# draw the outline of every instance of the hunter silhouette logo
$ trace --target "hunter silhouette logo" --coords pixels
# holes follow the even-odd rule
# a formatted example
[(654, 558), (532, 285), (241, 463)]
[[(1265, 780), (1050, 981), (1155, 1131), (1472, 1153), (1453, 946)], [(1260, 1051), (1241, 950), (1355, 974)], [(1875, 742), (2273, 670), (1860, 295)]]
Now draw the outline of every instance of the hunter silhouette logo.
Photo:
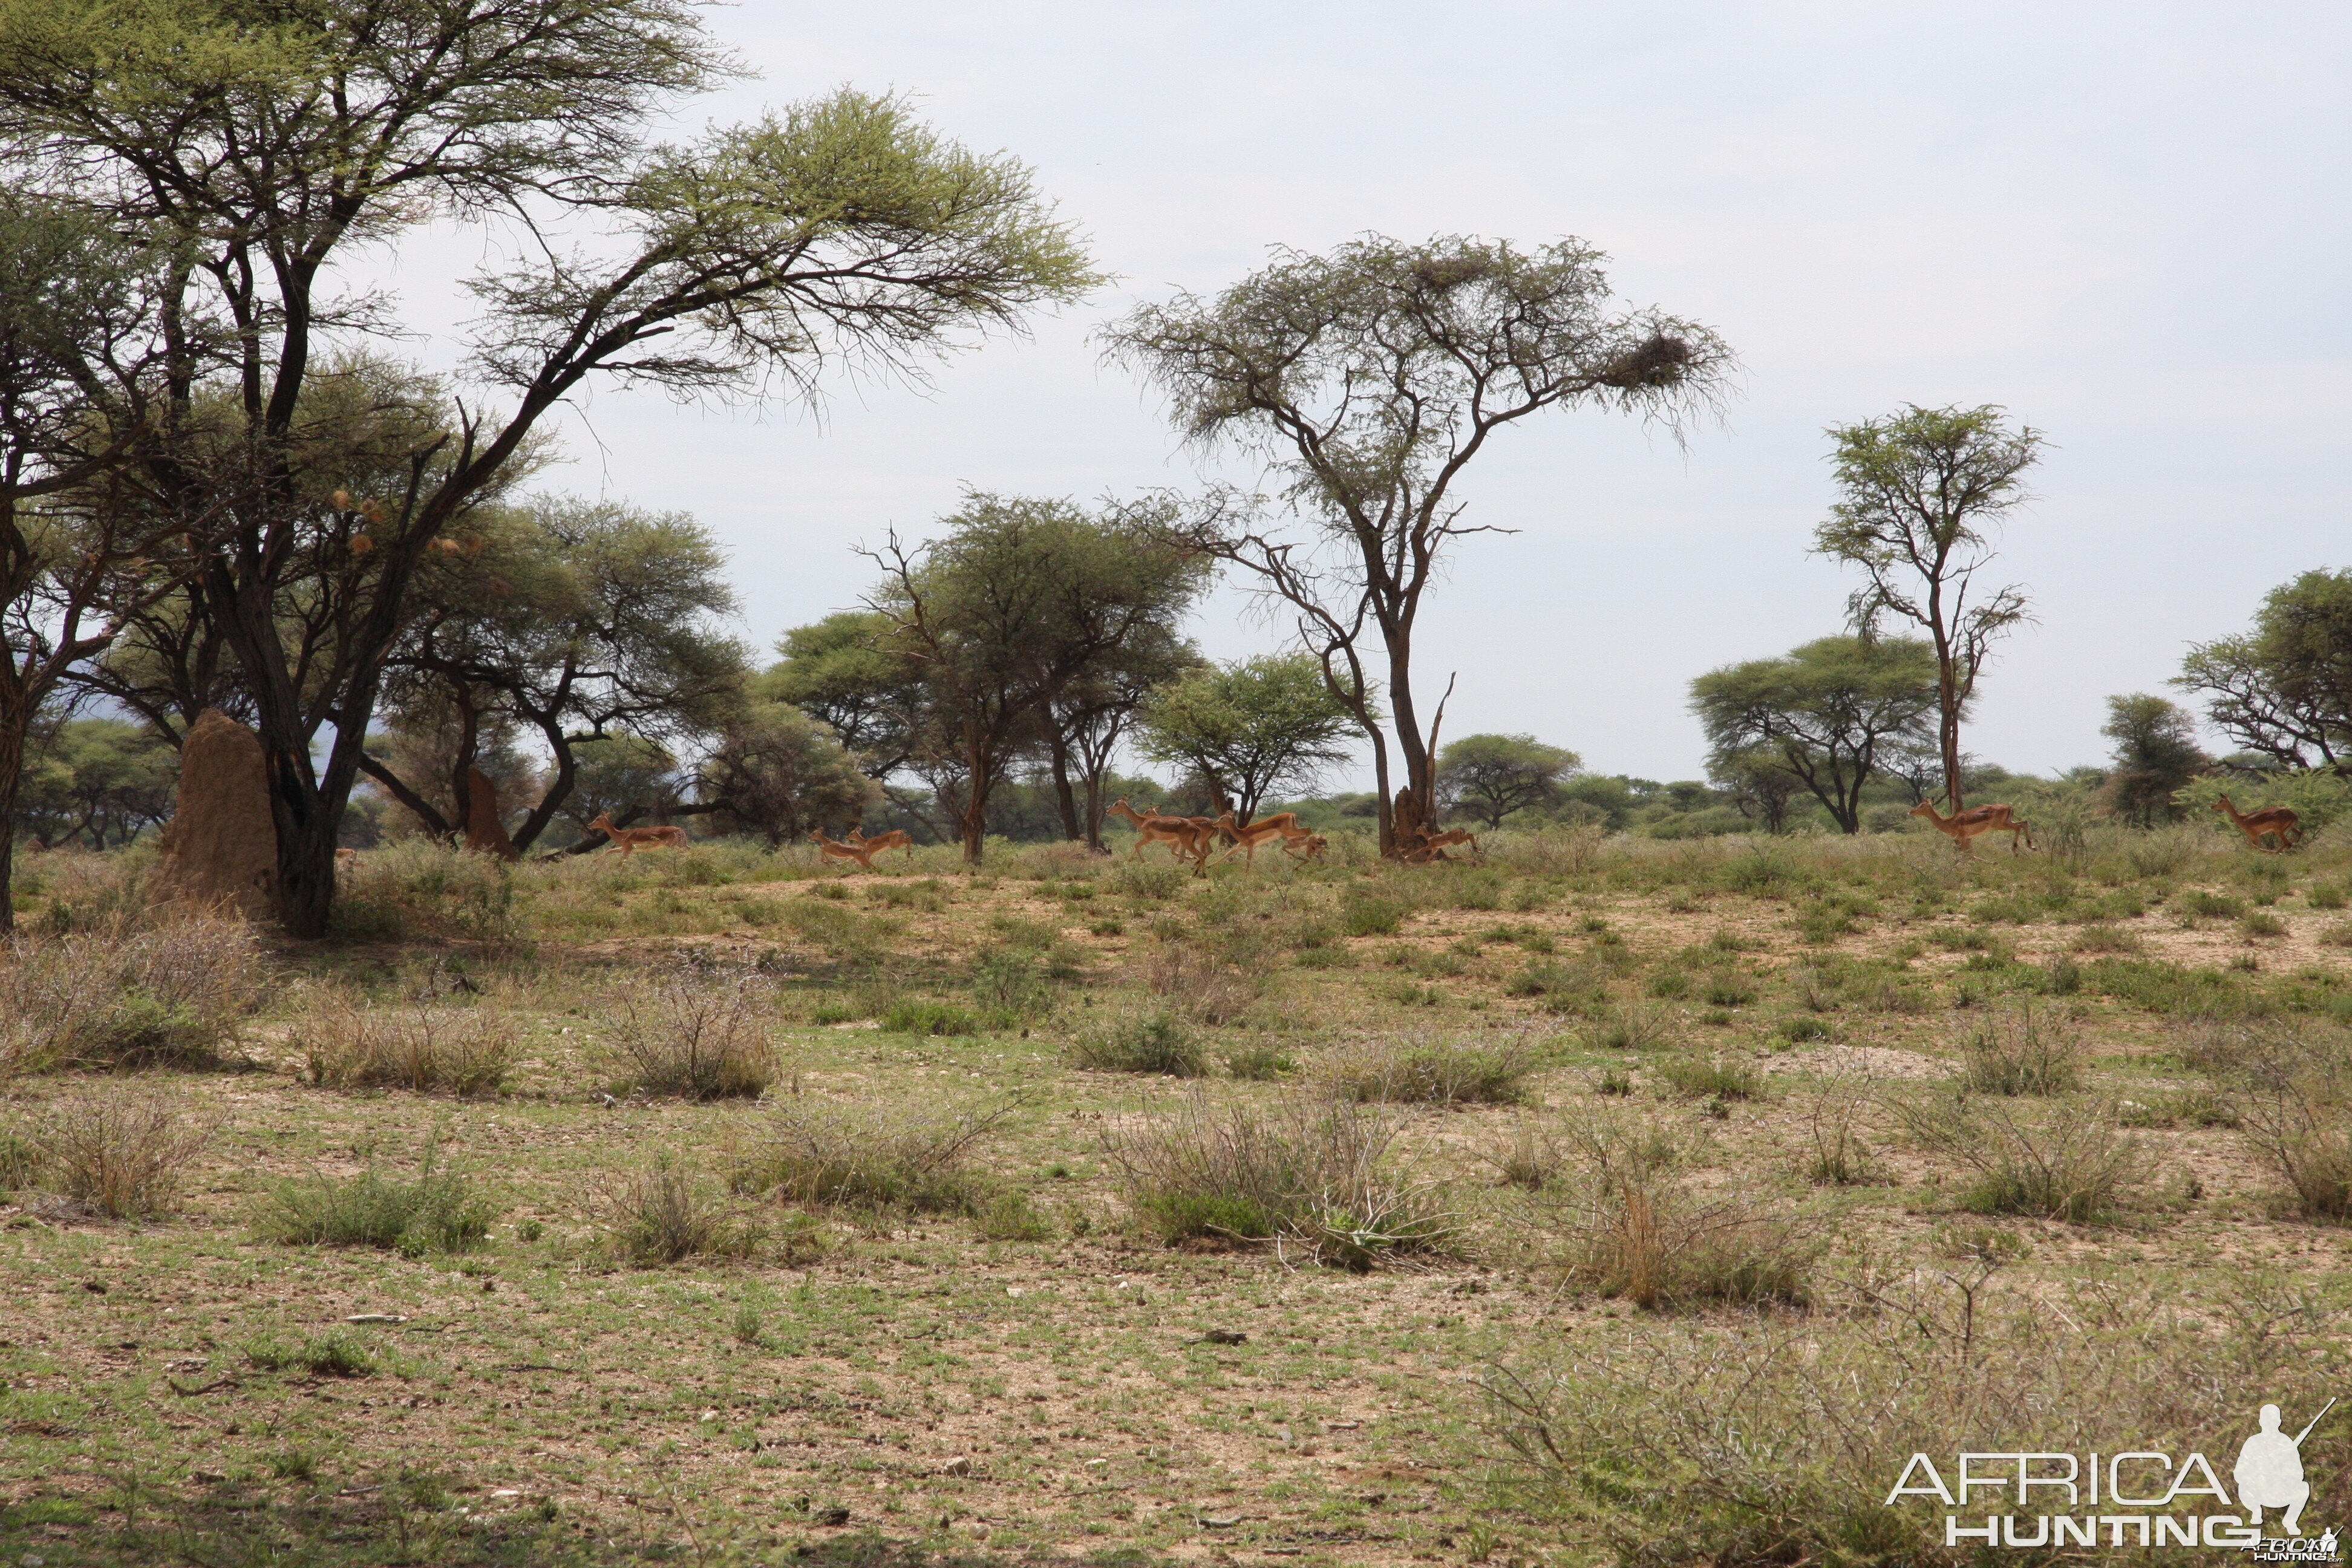
[[(2284, 1432), (2280, 1406), (2264, 1404), (2257, 1414), (2258, 1429), (2242, 1444), (2231, 1473), (2235, 1500), (2205, 1455), (2191, 1451), (2176, 1466), (2170, 1455), (2148, 1449), (2079, 1456), (2055, 1451), (1963, 1452), (1950, 1485), (1927, 1454), (1914, 1453), (1885, 1501), (1895, 1507), (1906, 1497), (1933, 1498), (1946, 1506), (1944, 1545), (1973, 1542), (2010, 1549), (2194, 1547), (2240, 1549), (2260, 1563), (2340, 1563), (2339, 1535), (2332, 1527), (2312, 1537), (2299, 1533), (2313, 1490), (2305, 1466), (2304, 1442), (2337, 1403), (2332, 1399), (2297, 1432)], [(1966, 1516), (1973, 1493), (1989, 1490), (2017, 1511)], [(2265, 1511), (2277, 1514), (2275, 1536), (2263, 1531)]]

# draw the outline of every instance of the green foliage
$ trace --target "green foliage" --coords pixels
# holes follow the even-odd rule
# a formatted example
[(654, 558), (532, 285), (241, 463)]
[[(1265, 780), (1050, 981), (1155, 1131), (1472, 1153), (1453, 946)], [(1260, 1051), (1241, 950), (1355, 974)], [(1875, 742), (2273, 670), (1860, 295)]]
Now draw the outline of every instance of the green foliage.
[(885, 1032), (930, 1036), (970, 1036), (979, 1034), (979, 1019), (972, 1012), (950, 1004), (908, 998), (893, 1001), (881, 1020)]
[(1338, 1098), (1368, 1103), (1516, 1104), (1525, 1097), (1524, 1080), (1537, 1065), (1538, 1054), (1530, 1041), (1520, 1036), (1450, 1037), (1415, 1035), (1356, 1040), (1331, 1047), (1318, 1065), (1318, 1077)]
[(2267, 595), (2250, 631), (2241, 636), (2192, 646), (2178, 684), (2205, 695), (2209, 719), (2241, 746), (2284, 770), (2299, 773), (2340, 763), (2352, 755), (2352, 570), (2307, 572)]
[(996, 1194), (972, 1165), (976, 1155), (1015, 1109), (1017, 1102), (929, 1117), (782, 1102), (765, 1113), (730, 1158), (729, 1184), (734, 1191), (791, 1204), (878, 1210), (979, 1214)]
[[(250, 1342), (244, 1347), (246, 1357), (252, 1365), (263, 1371), (300, 1371), (316, 1377), (362, 1378), (373, 1375), (377, 1365), (365, 1346), (346, 1331), (338, 1330), (324, 1335), (308, 1336), (290, 1345), (268, 1338)], [(286, 1468), (296, 1473), (310, 1468), (307, 1459), (290, 1461)]]
[(1407, 910), (1402, 900), (1391, 896), (1349, 889), (1343, 896), (1339, 913), (1342, 929), (1351, 937), (1394, 934), (1399, 931)]
[(1438, 802), (1445, 809), (1471, 816), (1491, 830), (1499, 828), (1504, 819), (1516, 812), (1551, 802), (1560, 784), (1581, 766), (1581, 759), (1573, 752), (1540, 743), (1529, 735), (1477, 734), (1464, 737), (1443, 747), (1435, 775)]
[(16, 800), (17, 827), (45, 848), (83, 837), (93, 850), (125, 844), (145, 828), (164, 822), (172, 814), (178, 777), (176, 751), (151, 729), (113, 718), (69, 720), (45, 734), (37, 734), (27, 754)]
[(780, 703), (746, 703), (733, 710), (719, 729), (719, 742), (702, 765), (701, 783), (705, 798), (729, 803), (724, 819), (738, 830), (758, 834), (773, 848), (824, 826), (856, 826), (882, 796), (881, 787), (861, 772), (850, 753), (824, 728), (797, 709)]
[(1839, 636), (1801, 645), (1783, 658), (1755, 660), (1703, 674), (1691, 682), (1691, 702), (1710, 743), (1710, 770), (1719, 778), (1746, 778), (1752, 793), (1769, 783), (1754, 777), (1758, 752), (1815, 795), (1843, 833), (1859, 832), (1864, 789), (1890, 756), (1933, 743), (1927, 722), (1937, 708), (1936, 664), (1932, 647), (1919, 639)]
[(1660, 1077), (1678, 1093), (1687, 1098), (1739, 1100), (1759, 1099), (1763, 1092), (1762, 1080), (1754, 1068), (1746, 1064), (1717, 1057), (1705, 1058), (1680, 1056), (1667, 1058), (1657, 1068)]
[(1318, 661), (1303, 654), (1261, 656), (1187, 673), (1153, 693), (1142, 707), (1138, 749), (1149, 760), (1194, 767), (1233, 802), (1238, 821), (1251, 820), (1263, 802), (1278, 794), (1309, 787), (1322, 769), (1346, 760), (1355, 720), (1328, 689)]
[(1203, 1076), (1209, 1071), (1208, 1055), (1192, 1030), (1171, 1013), (1161, 1012), (1106, 1020), (1084, 1032), (1070, 1048), (1069, 1058), (1076, 1067), (1093, 1070), (1130, 1072), (1184, 1078)]
[(437, 1146), (429, 1142), (415, 1180), (389, 1177), (373, 1162), (357, 1176), (337, 1179), (321, 1173), (278, 1186), (256, 1223), (265, 1239), (282, 1244), (394, 1249), (408, 1257), (466, 1251), (484, 1240), (499, 1211), (458, 1172), (436, 1168)]
[(2176, 794), (2212, 764), (2197, 742), (2195, 718), (2173, 703), (2153, 695), (2137, 694), (2107, 698), (2109, 716), (2100, 733), (2116, 743), (2113, 765), (2100, 794), (2105, 809), (2137, 827), (2182, 820), (2189, 807), (2174, 799)]
[(2052, 1096), (2079, 1089), (2087, 1049), (2078, 1036), (2062, 1031), (2048, 1013), (2024, 1008), (1987, 1017), (1963, 1041), (1963, 1084), (1974, 1091), (2004, 1096)]

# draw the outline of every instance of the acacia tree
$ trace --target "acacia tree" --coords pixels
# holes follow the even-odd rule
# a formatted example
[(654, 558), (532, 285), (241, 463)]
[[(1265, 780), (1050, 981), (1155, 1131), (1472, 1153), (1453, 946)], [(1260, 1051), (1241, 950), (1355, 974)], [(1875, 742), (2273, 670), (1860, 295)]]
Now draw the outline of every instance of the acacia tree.
[(1993, 643), (2030, 617), (2027, 596), (2017, 584), (1980, 593), (1975, 577), (1995, 554), (1985, 531), (2031, 499), (2022, 478), (2042, 451), (2043, 437), (2031, 426), (2011, 427), (1999, 406), (1927, 408), (1909, 405), (1895, 415), (1830, 428), (1839, 499), (1816, 531), (1815, 551), (1862, 568), (1868, 582), (1849, 600), (1852, 623), (1866, 639), (1888, 616), (1915, 624), (1928, 635), (1937, 664), (1937, 742), (1949, 811), (1964, 809), (1960, 726)]
[(2291, 769), (2324, 767), (2352, 775), (2352, 568), (2342, 572), (2311, 571), (2269, 593), (2247, 634), (2193, 646), (2176, 685), (2205, 694), (2208, 718), (2240, 747)]
[[(468, 818), (469, 779), (485, 724), (521, 725), (535, 732), (551, 759), (543, 788), (511, 837), (518, 850), (530, 848), (562, 808), (575, 784), (578, 746), (623, 732), (658, 744), (714, 733), (742, 701), (747, 655), (716, 623), (736, 607), (719, 549), (708, 531), (682, 514), (653, 514), (622, 504), (544, 500), (527, 507), (477, 516), (480, 526), (446, 537), (415, 581), (406, 630), (387, 663), (386, 705), (394, 712), (445, 711), (455, 722), (444, 781), (404, 777), (390, 758), (372, 750), (360, 765), (435, 833), (455, 834)], [(433, 797), (455, 803), (446, 817)]]
[(870, 556), (886, 574), (868, 607), (891, 620), (897, 647), (919, 668), (942, 756), (957, 768), (959, 833), (968, 862), (982, 858), (988, 796), (1014, 760), (1035, 742), (1051, 702), (1155, 629), (1172, 629), (1205, 584), (1201, 560), (1172, 540), (1164, 511), (1149, 506), (1089, 514), (1067, 502), (973, 494), (948, 521), (947, 534), (910, 552), (895, 536)]
[(1345, 739), (1354, 716), (1326, 687), (1318, 662), (1307, 655), (1249, 658), (1226, 666), (1200, 668), (1181, 677), (1153, 695), (1143, 710), (1140, 751), (1150, 761), (1188, 765), (1199, 773), (1217, 797), (1230, 802), (1238, 824), (1247, 826), (1262, 801), (1283, 791), (1307, 787), (1323, 769), (1344, 761), (1349, 752)]
[(2144, 693), (2110, 697), (2107, 700), (2109, 718), (2100, 733), (2116, 743), (2113, 765), (2099, 794), (2105, 810), (2142, 827), (2180, 820), (2188, 814), (2173, 796), (2211, 766), (2211, 760), (2197, 742), (2194, 716), (2165, 699)]
[(1445, 745), (1440, 752), (1436, 776), (1439, 803), (1449, 809), (1463, 811), (1490, 829), (1498, 828), (1506, 816), (1552, 799), (1560, 783), (1581, 765), (1576, 752), (1541, 743), (1529, 735), (1469, 735)]
[(1721, 778), (1753, 766), (1755, 752), (1767, 750), (1817, 798), (1846, 835), (1859, 832), (1862, 792), (1887, 751), (1921, 738), (1927, 720), (1937, 710), (1937, 664), (1930, 646), (1917, 639), (1832, 637), (1802, 645), (1782, 658), (1754, 660), (1708, 672), (1691, 682), (1691, 707), (1700, 720), (1711, 750), (1710, 770)]
[(773, 848), (825, 825), (856, 824), (881, 792), (824, 727), (789, 705), (769, 701), (742, 704), (729, 719), (724, 732), (699, 771), (704, 802), (741, 830), (760, 833)]
[[(1652, 310), (1620, 310), (1611, 299), (1600, 252), (1573, 238), (1524, 251), (1507, 243), (1448, 236), (1418, 245), (1372, 236), (1320, 257), (1282, 251), (1275, 264), (1209, 300), (1188, 294), (1137, 310), (1106, 335), (1108, 352), (1160, 387), (1186, 441), (1260, 457), (1277, 479), (1300, 534), (1258, 521), (1254, 508), (1212, 507), (1193, 525), (1197, 544), (1249, 572), (1277, 614), (1285, 613), (1370, 742), (1380, 787), (1381, 847), (1393, 853), (1433, 825), (1435, 716), (1424, 725), (1412, 679), (1416, 622), (1427, 590), (1456, 540), (1487, 529), (1465, 523), (1454, 485), (1498, 429), (1548, 409), (1598, 406), (1679, 425), (1716, 398), (1732, 356), (1706, 327)], [(1376, 703), (1384, 700), (1405, 776), (1391, 803), (1389, 746)]]
[[(158, 0), (127, 12), (103, 0), (0, 0), (0, 147), (6, 172), (110, 218), (166, 233), (185, 262), (162, 308), (167, 336), (187, 314), (215, 305), (236, 327), (239, 354), (225, 379), (245, 489), (221, 546), (204, 554), (197, 610), (222, 628), (261, 736), (278, 844), (276, 903), (289, 932), (321, 935), (332, 896), (334, 845), (416, 568), (529, 449), (548, 413), (597, 380), (707, 396), (781, 388), (814, 397), (824, 367), (845, 358), (910, 374), (971, 328), (1012, 324), (1031, 306), (1073, 297), (1093, 280), (1067, 229), (1040, 205), (1018, 163), (970, 153), (918, 124), (902, 102), (846, 91), (675, 148), (649, 140), (658, 119), (730, 70), (686, 0), (383, 0), (359, 6), (292, 0)], [(505, 221), (524, 258), (471, 282), (485, 309), (472, 348), (489, 396), (446, 400), (391, 489), (327, 505), (304, 485), (297, 425), (313, 374), (334, 345), (383, 323), (383, 302), (335, 287), (346, 256), (440, 216)], [(331, 658), (299, 672), (278, 639), (286, 601), (301, 595), (320, 537), (370, 545)], [(167, 495), (217, 485), (218, 477), (160, 455), (152, 470)], [(202, 391), (194, 366), (179, 366), (170, 393), (183, 420)]]
[(1144, 626), (1118, 653), (1099, 662), (1045, 706), (1044, 730), (1050, 775), (1066, 837), (1101, 851), (1105, 785), (1114, 753), (1155, 694), (1202, 664), (1199, 652), (1169, 624)]

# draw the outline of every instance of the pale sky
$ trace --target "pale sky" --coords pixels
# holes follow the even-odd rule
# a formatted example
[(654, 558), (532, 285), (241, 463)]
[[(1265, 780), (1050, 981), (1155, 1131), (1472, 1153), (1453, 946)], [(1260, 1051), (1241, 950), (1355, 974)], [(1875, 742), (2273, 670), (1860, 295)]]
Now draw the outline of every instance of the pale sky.
[[(1727, 420), (1675, 443), (1597, 412), (1525, 423), (1483, 457), (1463, 492), (1475, 521), (1520, 531), (1465, 541), (1418, 633), (1420, 682), (1431, 695), (1460, 672), (1446, 732), (1526, 731), (1580, 752), (1591, 769), (1681, 779), (1702, 771), (1703, 742), (1684, 702), (1693, 675), (1837, 630), (1850, 579), (1805, 550), (1829, 499), (1823, 426), (1915, 403), (2000, 403), (2056, 443), (1994, 570), (2030, 587), (2041, 619), (2000, 650), (1967, 744), (1985, 759), (2035, 772), (2100, 760), (2105, 696), (2165, 688), (2187, 643), (2242, 628), (2264, 591), (2305, 568), (2352, 566), (2352, 339), (2347, 312), (2352, 8), (2180, 5), (953, 5), (805, 7), (751, 0), (711, 19), (760, 78), (693, 108), (692, 121), (736, 119), (843, 84), (913, 94), (935, 126), (975, 148), (1019, 155), (1117, 280), (1079, 306), (944, 365), (930, 389), (844, 386), (823, 417), (680, 408), (655, 394), (601, 394), (563, 431), (570, 458), (551, 486), (695, 513), (727, 543), (756, 642), (855, 601), (870, 578), (853, 544), (929, 531), (965, 487), (1079, 499), (1199, 481), (1154, 404), (1125, 373), (1100, 365), (1090, 335), (1140, 300), (1222, 288), (1262, 263), (1272, 245), (1322, 250), (1358, 234), (1475, 233), (1533, 245), (1573, 234), (1608, 251), (1619, 293), (1714, 325), (1745, 364)], [(453, 277), (480, 243), (442, 232), (403, 246), (383, 274), (436, 340), (410, 346), (430, 363), (455, 363)], [(1195, 630), (1214, 657), (1265, 651), (1279, 640), (1225, 595)]]

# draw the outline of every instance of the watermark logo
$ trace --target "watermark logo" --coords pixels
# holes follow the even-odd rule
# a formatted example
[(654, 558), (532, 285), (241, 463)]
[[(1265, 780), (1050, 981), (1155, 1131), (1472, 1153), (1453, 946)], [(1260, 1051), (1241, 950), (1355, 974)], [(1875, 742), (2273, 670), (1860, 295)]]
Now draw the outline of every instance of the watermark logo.
[[(2341, 1563), (2340, 1537), (2332, 1526), (2315, 1535), (2303, 1534), (2303, 1512), (2313, 1500), (2301, 1445), (2336, 1401), (2332, 1401), (2292, 1436), (2282, 1429), (2282, 1411), (2273, 1404), (2260, 1407), (2257, 1431), (2244, 1440), (2231, 1473), (2235, 1500), (2203, 1453), (2190, 1452), (2176, 1466), (2168, 1453), (2147, 1450), (2087, 1455), (2028, 1451), (1960, 1453), (1950, 1483), (1928, 1454), (1914, 1453), (1885, 1501), (1898, 1507), (1906, 1498), (1931, 1498), (1945, 1505), (1945, 1545), (1970, 1542), (2020, 1550), (2073, 1546), (2114, 1548), (2206, 1547), (2244, 1551), (2257, 1563)], [(2012, 1504), (2015, 1511), (1970, 1512), (1973, 1506)], [(2275, 1533), (2265, 1530), (2265, 1513), (2274, 1515)]]

